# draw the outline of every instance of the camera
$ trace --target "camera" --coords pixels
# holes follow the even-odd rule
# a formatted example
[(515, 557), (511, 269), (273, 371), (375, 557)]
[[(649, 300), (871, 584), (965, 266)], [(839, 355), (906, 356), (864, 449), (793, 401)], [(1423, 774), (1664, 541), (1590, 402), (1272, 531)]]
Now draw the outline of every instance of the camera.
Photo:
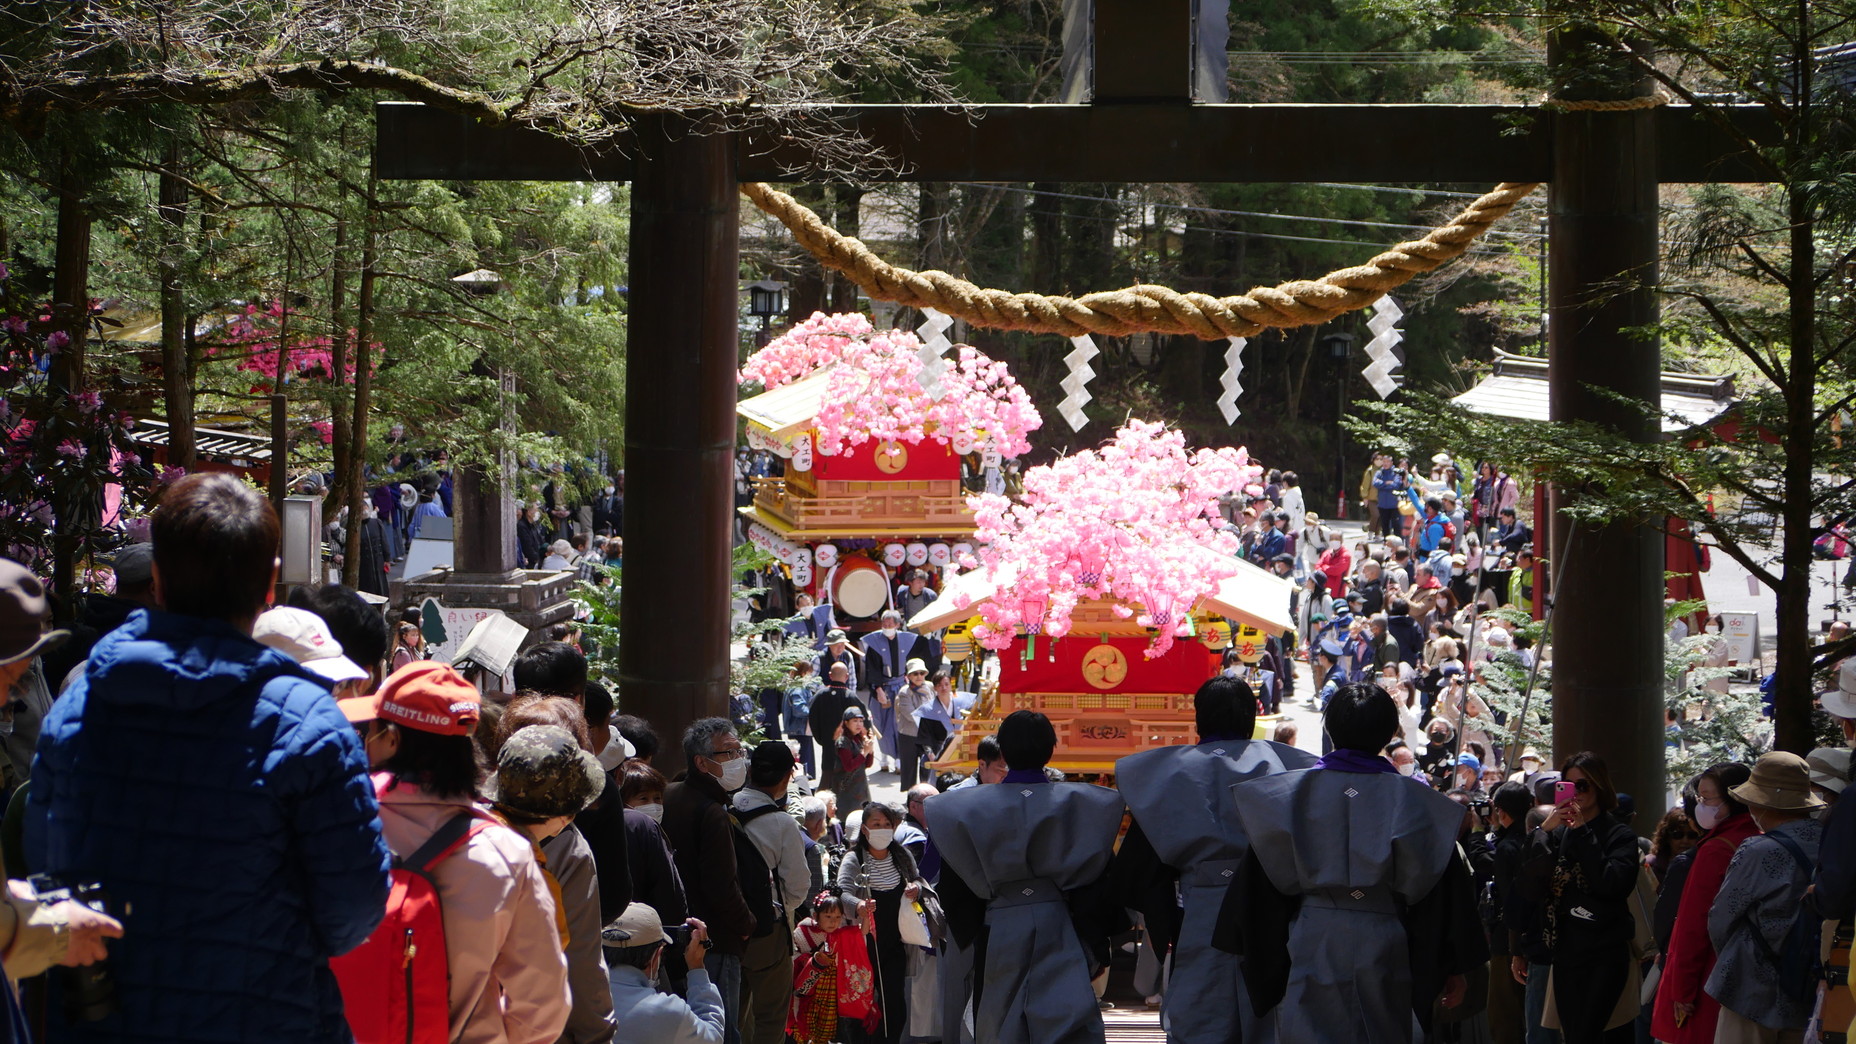
[[(101, 960), (87, 966), (72, 968), (54, 968), (64, 995), (65, 1014), (69, 1022), (95, 1022), (120, 1010), (116, 985), (107, 960)], [(50, 905), (69, 900), (102, 914), (109, 915), (107, 895), (99, 882), (69, 883), (50, 875), (32, 875), (29, 881), (39, 902)]]
[[(686, 924), (668, 925), (662, 927), (668, 939), (668, 945), (680, 952), (688, 947), (693, 931), (692, 927)], [(705, 951), (712, 948), (712, 941), (705, 937), (700, 944)]]

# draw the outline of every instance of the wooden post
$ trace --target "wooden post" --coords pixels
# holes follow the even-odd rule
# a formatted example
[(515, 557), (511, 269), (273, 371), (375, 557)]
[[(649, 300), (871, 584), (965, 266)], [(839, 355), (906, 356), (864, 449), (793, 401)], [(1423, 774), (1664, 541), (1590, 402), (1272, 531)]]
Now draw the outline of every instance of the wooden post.
[[(1646, 443), (1661, 437), (1657, 418), (1606, 397), (1601, 389), (1657, 404), (1661, 390), (1659, 341), (1636, 332), (1657, 322), (1658, 191), (1653, 112), (1648, 108), (1632, 113), (1565, 111), (1554, 115), (1554, 166), (1549, 199), (1549, 406), (1553, 420), (1594, 422)], [(1555, 756), (1559, 758), (1590, 749), (1605, 758), (1618, 790), (1632, 794), (1640, 811), (1635, 826), (1645, 832), (1664, 805), (1663, 537), (1637, 519), (1571, 529), (1564, 515), (1554, 512), (1551, 547), (1565, 567), (1555, 598), (1552, 689)], [(1566, 94), (1583, 100), (1642, 97), (1653, 90), (1648, 79), (1582, 66)], [(1565, 64), (1591, 54), (1590, 42), (1568, 34), (1554, 40), (1550, 61)], [(1556, 503), (1572, 503), (1579, 490), (1555, 489)]]
[(667, 118), (642, 128), (632, 199), (624, 467), (628, 491), (623, 536), (627, 552), (621, 606), (624, 629), (620, 658), (620, 708), (651, 721), (664, 741), (656, 764), (669, 776), (681, 767), (680, 734), (696, 718), (726, 715), (730, 633), (729, 568), (733, 517), (732, 458), (735, 429), (740, 204), (735, 169), (736, 141), (729, 134), (701, 134), (683, 121)]

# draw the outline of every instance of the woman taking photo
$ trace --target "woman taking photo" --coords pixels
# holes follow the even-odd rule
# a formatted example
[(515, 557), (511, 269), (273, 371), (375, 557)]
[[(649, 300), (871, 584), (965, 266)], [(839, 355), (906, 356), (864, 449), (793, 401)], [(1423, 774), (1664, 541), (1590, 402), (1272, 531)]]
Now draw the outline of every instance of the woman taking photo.
[(894, 843), (895, 832), (904, 817), (901, 808), (872, 800), (864, 805), (859, 838), (840, 866), (837, 884), (847, 892), (876, 903), (870, 950), (877, 981), (880, 1024), (868, 1035), (873, 1044), (900, 1044), (908, 1024), (908, 994), (909, 945), (901, 938), (900, 919), (905, 908), (913, 915), (912, 903), (921, 898), (923, 883), (913, 859), (904, 847)]
[(1546, 909), (1545, 944), (1553, 957), (1548, 1004), (1557, 1017), (1563, 1044), (1629, 1044), (1635, 1039), (1633, 1021), (1639, 1008), (1636, 964), (1630, 952), (1635, 926), (1629, 902), (1640, 870), (1636, 835), (1616, 814), (1617, 795), (1603, 760), (1589, 751), (1569, 757), (1561, 766), (1562, 780), (1555, 793), (1555, 809), (1530, 839), (1526, 871)]
[(1697, 799), (1693, 817), (1702, 834), (1693, 855), (1683, 888), (1654, 1004), (1652, 1031), (1655, 1039), (1672, 1044), (1712, 1044), (1721, 1005), (1703, 989), (1716, 962), (1716, 952), (1709, 938), (1708, 921), (1732, 858), (1742, 842), (1760, 832), (1746, 806), (1731, 796), (1730, 789), (1750, 779), (1750, 769), (1744, 764), (1727, 763), (1710, 766), (1695, 781)]
[(841, 723), (833, 742), (833, 755), (836, 759), (835, 789), (841, 816), (848, 817), (851, 812), (859, 809), (870, 797), (868, 769), (875, 763), (877, 736), (869, 727), (863, 708), (854, 704), (842, 712)]

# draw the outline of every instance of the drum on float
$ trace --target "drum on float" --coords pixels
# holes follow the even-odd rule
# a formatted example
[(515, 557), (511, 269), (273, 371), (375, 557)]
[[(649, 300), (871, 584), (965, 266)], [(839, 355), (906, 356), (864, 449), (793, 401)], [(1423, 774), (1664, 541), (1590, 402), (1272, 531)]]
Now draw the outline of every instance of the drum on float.
[(888, 572), (876, 562), (861, 554), (842, 556), (831, 579), (831, 600), (839, 620), (867, 620), (875, 617), (890, 605), (890, 582)]

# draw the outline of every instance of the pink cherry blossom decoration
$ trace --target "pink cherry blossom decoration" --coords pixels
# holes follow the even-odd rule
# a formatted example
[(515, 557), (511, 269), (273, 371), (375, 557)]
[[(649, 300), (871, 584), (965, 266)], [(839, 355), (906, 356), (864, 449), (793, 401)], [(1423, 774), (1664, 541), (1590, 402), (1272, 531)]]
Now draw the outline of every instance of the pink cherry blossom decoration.
[(1217, 508), (1220, 494), (1255, 482), (1262, 472), (1242, 447), (1187, 451), (1182, 434), (1157, 423), (1130, 421), (1106, 444), (1025, 471), (1022, 503), (992, 493), (967, 498), (975, 512), (980, 563), (1002, 580), (996, 596), (978, 608), (985, 626), (973, 631), (987, 648), (1006, 649), (1019, 629), (1039, 623), (1021, 618), (1026, 606), (1042, 609), (1041, 631), (1055, 640), (1070, 632), (1072, 611), (1082, 602), (1106, 598), (1123, 620), (1138, 612), (1157, 632), (1145, 655), (1163, 656), (1173, 643), (1181, 615), (1238, 571), (1236, 537), (1223, 529)]

